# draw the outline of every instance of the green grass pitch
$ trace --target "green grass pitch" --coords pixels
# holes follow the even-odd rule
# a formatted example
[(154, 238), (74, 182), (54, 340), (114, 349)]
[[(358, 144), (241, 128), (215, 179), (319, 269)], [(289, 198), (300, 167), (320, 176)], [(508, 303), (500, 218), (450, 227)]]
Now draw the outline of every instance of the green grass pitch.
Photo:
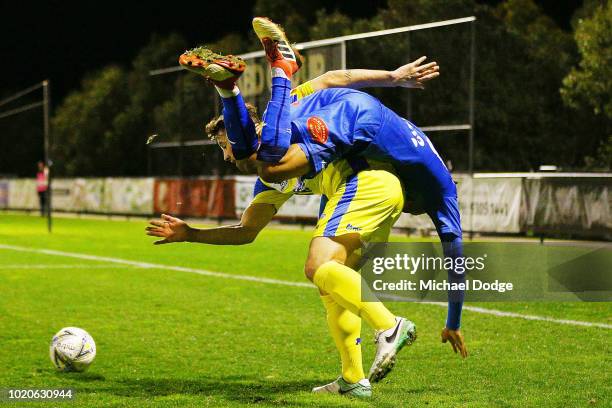
[[(374, 397), (367, 402), (335, 396), (314, 396), (309, 389), (339, 376), (339, 359), (327, 330), (324, 311), (314, 288), (215, 277), (160, 268), (147, 268), (96, 259), (82, 259), (51, 253), (21, 251), (0, 247), (0, 388), (75, 388), (77, 398), (72, 402), (19, 404), (80, 407), (115, 406), (348, 406), (405, 407), (551, 407), (611, 406), (611, 329), (568, 325), (464, 311), (463, 325), (470, 356), (463, 361), (438, 339), (447, 312), (440, 306), (410, 303), (388, 303), (391, 310), (416, 322), (419, 332), (417, 343), (401, 352), (394, 372), (384, 382), (374, 385)], [(190, 244), (151, 246), (153, 239), (144, 235), (145, 220), (127, 221), (57, 218), (53, 235), (47, 234), (45, 221), (37, 217), (0, 213), (0, 245), (51, 250), (305, 283), (302, 272), (310, 231), (266, 229), (251, 246), (221, 247)], [(63, 326), (80, 326), (91, 333), (99, 347), (96, 359), (88, 372), (81, 374), (57, 373), (48, 358), (48, 344), (53, 334)], [(612, 323), (612, 303), (490, 303), (477, 306), (526, 314), (607, 324)], [(368, 369), (374, 352), (373, 333), (363, 325), (364, 365)]]

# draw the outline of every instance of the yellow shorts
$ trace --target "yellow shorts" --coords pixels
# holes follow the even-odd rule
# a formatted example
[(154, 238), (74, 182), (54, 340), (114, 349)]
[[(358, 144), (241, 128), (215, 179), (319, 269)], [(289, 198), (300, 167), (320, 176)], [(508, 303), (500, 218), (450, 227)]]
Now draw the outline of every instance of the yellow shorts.
[(361, 235), (361, 240), (365, 242), (383, 242), (387, 241), (392, 227), (401, 214), (404, 203), (403, 191), (399, 179), (391, 173), (383, 170), (364, 170), (346, 178), (346, 182), (341, 185), (327, 200), (324, 209), (320, 215), (313, 237), (323, 236), (328, 237), (339, 236), (351, 233), (357, 233)]

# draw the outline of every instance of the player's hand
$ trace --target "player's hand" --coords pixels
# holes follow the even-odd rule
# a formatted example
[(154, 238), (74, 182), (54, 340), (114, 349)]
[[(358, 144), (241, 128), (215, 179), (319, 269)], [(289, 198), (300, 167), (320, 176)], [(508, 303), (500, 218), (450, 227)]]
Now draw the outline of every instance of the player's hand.
[(182, 242), (186, 241), (190, 230), (190, 227), (182, 220), (162, 213), (161, 219), (151, 220), (150, 225), (145, 228), (146, 234), (150, 236), (161, 237), (162, 239), (154, 242), (155, 245), (164, 244), (175, 242)]
[(439, 66), (435, 61), (424, 65), (419, 65), (428, 58), (424, 56), (408, 64), (402, 66), (393, 71), (392, 72), (393, 80), (397, 87), (416, 88), (423, 89), (425, 88), (424, 83), (436, 78), (440, 75), (439, 70)]
[(442, 343), (449, 342), (451, 345), (455, 353), (460, 353), (463, 358), (466, 358), (468, 354), (465, 344), (463, 336), (459, 330), (453, 330), (446, 328), (444, 328), (441, 334)]

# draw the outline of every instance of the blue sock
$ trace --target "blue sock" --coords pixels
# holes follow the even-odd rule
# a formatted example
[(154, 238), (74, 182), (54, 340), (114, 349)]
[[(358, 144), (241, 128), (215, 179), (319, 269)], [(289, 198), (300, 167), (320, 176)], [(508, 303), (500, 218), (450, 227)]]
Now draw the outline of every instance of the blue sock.
[(291, 82), (287, 78), (279, 77), (273, 77), (271, 98), (267, 106), (266, 112), (264, 116), (264, 125), (261, 137), (261, 144), (257, 156), (258, 160), (268, 162), (278, 162), (285, 154), (291, 142), (290, 92), (291, 90)]
[(258, 141), (254, 123), (250, 117), (244, 101), (240, 93), (235, 96), (227, 98), (221, 98), (223, 103), (223, 115), (227, 136), (232, 146), (232, 150), (235, 158), (239, 160), (249, 157), (257, 149)]
[[(462, 307), (464, 298), (464, 291), (448, 291), (448, 309), (446, 327), (453, 330), (459, 329), (461, 322)], [(463, 256), (463, 249), (461, 237), (451, 234), (442, 234), (440, 238), (442, 242), (444, 256), (453, 259)], [(448, 270), (448, 279), (449, 283), (461, 283), (465, 282), (465, 273), (459, 273), (453, 270)]]

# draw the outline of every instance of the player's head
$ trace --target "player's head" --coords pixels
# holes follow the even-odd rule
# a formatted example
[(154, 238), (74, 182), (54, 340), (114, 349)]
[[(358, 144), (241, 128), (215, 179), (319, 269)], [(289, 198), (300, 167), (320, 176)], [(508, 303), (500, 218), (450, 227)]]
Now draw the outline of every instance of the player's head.
[[(256, 153), (251, 154), (249, 157), (241, 160), (236, 160), (233, 153), (231, 144), (227, 136), (223, 115), (220, 115), (214, 118), (206, 125), (205, 130), (206, 133), (210, 139), (216, 142), (223, 152), (224, 157), (224, 161), (234, 163), (240, 171), (247, 174), (257, 174), (256, 163)], [(261, 133), (262, 122), (258, 115), (257, 110), (253, 105), (247, 103), (246, 106), (250, 116), (255, 125), (258, 137), (260, 139)]]

